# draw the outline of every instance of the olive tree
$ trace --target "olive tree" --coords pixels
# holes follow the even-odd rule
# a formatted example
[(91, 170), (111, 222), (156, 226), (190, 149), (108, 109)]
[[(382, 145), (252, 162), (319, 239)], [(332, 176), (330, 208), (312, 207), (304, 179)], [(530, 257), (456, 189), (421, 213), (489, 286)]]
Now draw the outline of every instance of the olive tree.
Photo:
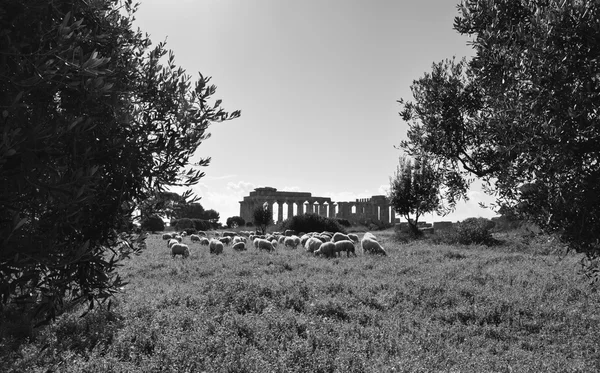
[[(203, 159), (194, 165), (188, 165), (189, 158), (208, 135), (209, 124), (237, 117), (239, 112), (228, 113), (220, 107), (221, 101), (212, 102), (216, 87), (202, 74), (195, 81), (174, 63), (174, 56), (161, 42), (152, 47), (150, 39), (131, 25), (137, 7), (129, 0), (76, 1), (72, 0), (4, 0), (0, 12), (0, 121), (2, 125), (0, 148), (0, 230), (2, 245), (0, 252), (0, 308), (17, 303), (34, 305), (39, 316), (52, 317), (66, 305), (86, 301), (92, 308), (95, 302), (109, 298), (123, 283), (115, 271), (119, 261), (144, 248), (144, 236), (121, 233), (142, 201), (165, 192), (168, 186), (190, 186), (198, 182), (203, 175), (199, 167), (208, 165), (210, 159)], [(194, 199), (189, 191), (182, 197)]]
[(449, 60), (434, 64), (431, 71), (412, 83), (413, 102), (401, 100), (401, 117), (409, 123), (408, 140), (401, 145), (412, 154), (426, 154), (443, 169), (455, 174), (446, 182), (453, 196), (459, 198), (465, 195), (465, 187), (474, 176), (485, 180), (489, 192), (496, 196), (498, 206), (511, 209), (536, 223), (545, 231), (558, 234), (571, 248), (595, 258), (600, 254), (600, 124), (600, 42), (600, 3), (592, 1), (565, 1), (553, 0), (531, 1), (488, 0), (484, 1), (463, 1), (458, 7), (460, 14), (455, 18), (454, 29), (470, 38), (475, 54), (473, 58), (459, 61)]
[(390, 186), (388, 197), (392, 206), (396, 212), (407, 220), (411, 232), (415, 235), (419, 235), (418, 224), (418, 220), (423, 214), (442, 211), (442, 200), (440, 194), (440, 186), (442, 179), (433, 166), (423, 159), (415, 159), (405, 156), (401, 156), (395, 173), (390, 179)]
[(268, 226), (274, 224), (273, 217), (273, 212), (269, 205), (267, 204), (261, 206), (257, 206), (253, 211), (253, 222), (255, 227), (260, 230), (262, 234), (265, 234)]

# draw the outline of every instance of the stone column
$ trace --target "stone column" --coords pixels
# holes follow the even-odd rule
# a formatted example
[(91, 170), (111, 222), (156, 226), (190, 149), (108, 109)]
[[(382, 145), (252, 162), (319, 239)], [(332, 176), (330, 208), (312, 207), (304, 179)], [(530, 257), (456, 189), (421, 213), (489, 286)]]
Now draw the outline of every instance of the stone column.
[(293, 206), (294, 202), (292, 201), (286, 201), (287, 205), (287, 211), (288, 209), (287, 215), (288, 219), (292, 217), (293, 215)]
[(389, 205), (382, 205), (380, 206), (381, 210), (381, 216), (380, 218), (382, 222), (389, 223)]
[(283, 202), (279, 201), (277, 201), (278, 205), (278, 223), (283, 221)]

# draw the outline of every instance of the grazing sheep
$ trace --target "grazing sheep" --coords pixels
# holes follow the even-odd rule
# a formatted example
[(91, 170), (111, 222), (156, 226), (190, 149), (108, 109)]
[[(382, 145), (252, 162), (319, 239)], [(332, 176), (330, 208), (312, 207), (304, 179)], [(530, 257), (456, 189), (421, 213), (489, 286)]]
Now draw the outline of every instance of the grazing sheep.
[(210, 242), (210, 240), (209, 239), (205, 237), (201, 237), (199, 241), (199, 243), (200, 245), (209, 246)]
[(284, 234), (285, 236), (289, 236), (296, 235), (296, 231), (289, 229), (287, 230), (285, 230)]
[(232, 247), (233, 250), (239, 251), (243, 251), (247, 250), (247, 249), (244, 242), (236, 242)]
[(325, 242), (320, 245), (319, 249), (313, 253), (317, 256), (323, 256), (328, 258), (331, 257), (335, 257), (337, 254), (336, 250), (335, 243), (331, 242)]
[(231, 243), (232, 239), (230, 236), (223, 236), (225, 237), (220, 237), (219, 240), (221, 242), (225, 245), (229, 245)]
[(236, 236), (236, 233), (234, 232), (226, 231), (222, 233), (222, 236), (225, 237), (230, 237), (232, 238)]
[(258, 238), (260, 239), (255, 239), (254, 242), (255, 247), (260, 250), (273, 251), (275, 250), (275, 246), (274, 248), (273, 243), (265, 239), (262, 239)]
[(349, 257), (351, 252), (354, 256), (357, 256), (355, 252), (355, 247), (353, 242), (349, 240), (343, 240), (335, 242), (335, 250), (338, 255), (342, 252), (344, 251), (347, 253), (347, 257)]
[(377, 241), (372, 239), (368, 237), (363, 237), (361, 244), (364, 253), (374, 254), (387, 255), (387, 254), (384, 248)]
[(200, 241), (200, 236), (195, 234), (193, 234), (191, 235), (190, 236), (191, 243), (192, 242)]
[(370, 232), (366, 232), (363, 236), (363, 238), (369, 238), (373, 240), (377, 241), (377, 239), (375, 235)]
[(171, 254), (174, 259), (176, 255), (180, 255), (184, 258), (185, 258), (189, 257), (190, 253), (188, 246), (184, 244), (178, 243), (177, 243), (171, 246)]
[(317, 250), (318, 250), (321, 245), (323, 242), (318, 239), (315, 237), (310, 237), (306, 242), (304, 246), (307, 252), (313, 253)]
[(307, 234), (305, 234), (300, 237), (300, 242), (303, 247), (304, 247), (309, 238), (311, 238), (311, 235)]
[(359, 240), (358, 235), (350, 233), (349, 235), (348, 233), (348, 237), (351, 238), (349, 239), (355, 243), (359, 243)]
[(176, 239), (180, 244), (182, 241), (182, 236), (178, 235), (177, 235), (173, 238)]
[(162, 237), (163, 240), (168, 240), (172, 238), (171, 234), (163, 234)]
[(223, 250), (224, 246), (222, 242), (218, 240), (214, 239), (211, 239), (209, 245), (209, 249), (211, 254), (217, 254), (215, 255), (222, 254), (223, 252)]
[(207, 233), (204, 231), (198, 231), (197, 234), (198, 236), (207, 237)]
[(297, 241), (294, 237), (290, 236), (284, 236), (284, 238), (283, 243), (285, 247), (289, 247), (295, 249), (299, 243), (299, 238)]
[(184, 231), (180, 233), (181, 238), (182, 237), (186, 237), (187, 235), (188, 234)]
[(247, 241), (245, 237), (239, 236), (235, 236), (232, 241), (233, 244), (241, 242), (246, 243)]
[(176, 232), (171, 232), (170, 235), (171, 233), (171, 238), (176, 238), (177, 234)]
[(286, 236), (279, 236), (278, 240), (278, 244), (285, 244), (285, 242)]
[(339, 241), (346, 240), (350, 241), (351, 240), (348, 235), (344, 234), (340, 232), (337, 232), (333, 235), (332, 240), (333, 242), (337, 242)]
[(167, 247), (170, 248), (174, 245), (179, 243), (179, 241), (176, 241), (178, 240), (172, 238), (171, 240), (170, 238), (167, 244)]

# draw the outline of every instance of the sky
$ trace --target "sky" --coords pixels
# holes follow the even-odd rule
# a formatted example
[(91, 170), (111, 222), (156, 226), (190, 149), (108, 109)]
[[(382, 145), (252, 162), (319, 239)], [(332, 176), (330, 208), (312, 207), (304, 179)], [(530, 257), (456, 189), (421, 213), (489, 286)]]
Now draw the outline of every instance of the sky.
[[(281, 191), (309, 192), (318, 197), (330, 197), (334, 201), (349, 201), (386, 193), (402, 152), (397, 147), (406, 136), (408, 125), (399, 118), (399, 99), (412, 100), (410, 84), (431, 70), (431, 64), (448, 58), (474, 55), (466, 36), (459, 35), (452, 27), (458, 0), (142, 0), (134, 25), (149, 35), (154, 44), (163, 41), (175, 53), (175, 62), (195, 78), (199, 71), (218, 87), (214, 99), (223, 99), (222, 106), (228, 111), (241, 110), (241, 117), (231, 121), (213, 124), (208, 128), (211, 136), (200, 145), (191, 161), (211, 157), (211, 164), (202, 170), (207, 174), (193, 189), (205, 209), (214, 209), (220, 213), (221, 221), (240, 214), (240, 201), (256, 188), (268, 186)], [(478, 202), (491, 203), (494, 199), (483, 193), (476, 182), (469, 193), (470, 201), (461, 204), (448, 216), (426, 215), (424, 221), (462, 220), (468, 217), (493, 217), (495, 212), (480, 207)]]

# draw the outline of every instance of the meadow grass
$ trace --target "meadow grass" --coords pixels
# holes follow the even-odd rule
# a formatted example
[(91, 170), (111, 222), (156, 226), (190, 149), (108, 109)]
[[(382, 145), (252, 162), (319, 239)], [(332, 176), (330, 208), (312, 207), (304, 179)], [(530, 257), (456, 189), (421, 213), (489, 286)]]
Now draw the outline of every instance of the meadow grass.
[(63, 315), (29, 341), (14, 345), (3, 342), (0, 365), (10, 372), (402, 372), (600, 372), (600, 300), (595, 288), (579, 272), (579, 256), (549, 250), (547, 242), (516, 245), (509, 241), (496, 247), (436, 245), (426, 240), (400, 244), (391, 231), (376, 232), (381, 238), (389, 256), (366, 256), (357, 248), (358, 257), (327, 259), (313, 257), (302, 249), (286, 249), (279, 246), (275, 253), (258, 252), (253, 247), (246, 252), (235, 252), (226, 246), (224, 255), (210, 256), (207, 248), (192, 243), (190, 259), (172, 258), (160, 235), (151, 236), (144, 254), (126, 262), (119, 272), (129, 283), (115, 299), (111, 309), (98, 308), (81, 319), (81, 310)]

